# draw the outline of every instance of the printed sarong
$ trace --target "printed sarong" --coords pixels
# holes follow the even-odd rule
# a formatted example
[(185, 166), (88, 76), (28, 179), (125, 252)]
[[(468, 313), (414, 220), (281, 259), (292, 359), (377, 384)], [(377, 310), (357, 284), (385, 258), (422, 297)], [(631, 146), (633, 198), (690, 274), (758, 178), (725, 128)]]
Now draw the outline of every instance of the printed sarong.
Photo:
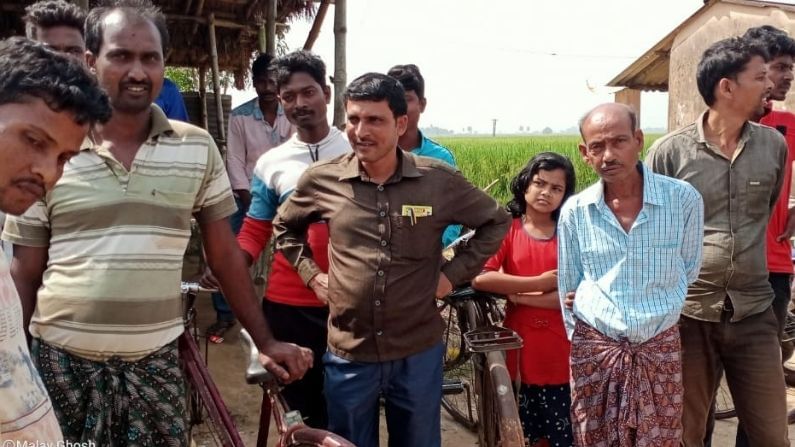
[(593, 447), (616, 447), (679, 446), (682, 433), (683, 392), (681, 366), (681, 351), (679, 329), (675, 326), (640, 344), (633, 344), (625, 340), (615, 340), (607, 337), (585, 323), (578, 321), (573, 335), (571, 352), (572, 388), (572, 405), (571, 416), (575, 445)]
[(86, 443), (91, 440), (96, 446), (183, 446), (187, 445), (186, 410), (186, 390), (182, 371), (179, 366), (177, 343), (173, 342), (141, 360), (128, 362), (113, 358), (106, 362), (98, 362), (74, 356), (65, 351), (34, 339), (32, 350), (33, 360), (40, 372), (51, 399), (66, 441)]

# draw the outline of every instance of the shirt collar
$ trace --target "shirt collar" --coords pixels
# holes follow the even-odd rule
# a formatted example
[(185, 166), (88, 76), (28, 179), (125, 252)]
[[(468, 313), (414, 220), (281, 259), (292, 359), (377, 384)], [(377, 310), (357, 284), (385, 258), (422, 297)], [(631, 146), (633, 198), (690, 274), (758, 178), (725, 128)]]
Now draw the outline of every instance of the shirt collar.
[[(147, 140), (148, 141), (155, 140), (160, 135), (173, 133), (174, 130), (164, 112), (156, 105), (152, 104), (150, 107), (150, 114), (151, 126)], [(91, 137), (92, 133), (90, 131), (89, 134), (85, 137), (81, 146), (81, 150), (97, 150), (97, 145)]]
[[(390, 183), (399, 182), (402, 178), (421, 177), (422, 173), (417, 169), (414, 156), (402, 150), (398, 147), (396, 151), (398, 159), (398, 165), (395, 173), (384, 183)], [(360, 166), (358, 159), (354, 152), (347, 156), (344, 162), (343, 171), (339, 179), (341, 181), (355, 178), (359, 178), (364, 181), (369, 181), (367, 174)]]
[[(641, 172), (643, 180), (643, 204), (647, 203), (653, 205), (661, 205), (665, 204), (665, 199), (658, 187), (651, 171), (642, 163), (638, 162), (637, 168)], [(600, 203), (604, 205), (604, 182), (600, 179), (597, 183), (583, 191), (580, 199), (583, 204), (588, 205), (593, 204), (599, 206)]]
[[(259, 98), (255, 98), (251, 101), (253, 101), (253, 113), (252, 115), (255, 120), (264, 121), (264, 114), (261, 109), (259, 102)], [(283, 109), (280, 103), (277, 106), (277, 116), (283, 115), (284, 113)]]
[[(697, 134), (698, 142), (707, 145), (708, 143), (706, 137), (705, 138), (704, 124), (707, 118), (709, 112), (709, 108), (699, 115), (699, 117), (696, 122)], [(738, 147), (742, 147), (746, 141), (750, 138), (755, 128), (746, 121), (743, 127), (738, 143)]]

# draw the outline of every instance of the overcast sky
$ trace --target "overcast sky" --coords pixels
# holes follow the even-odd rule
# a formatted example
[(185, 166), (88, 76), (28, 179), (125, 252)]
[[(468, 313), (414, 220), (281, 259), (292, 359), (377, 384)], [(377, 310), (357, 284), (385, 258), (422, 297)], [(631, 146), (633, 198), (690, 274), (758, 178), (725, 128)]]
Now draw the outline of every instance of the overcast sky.
[[(522, 125), (536, 131), (548, 126), (558, 131), (574, 126), (581, 114), (593, 105), (613, 100), (612, 89), (603, 86), (699, 8), (703, 0), (560, 0), (552, 1), (530, 0), (348, 0), (347, 66), (348, 82), (368, 71), (386, 72), (394, 64), (416, 63), (425, 77), (428, 106), (421, 119), (420, 126), (436, 126), (460, 132), (468, 126), (482, 133), (491, 132), (491, 118), (498, 118), (498, 132), (513, 133)], [(642, 98), (642, 124), (644, 128), (666, 126), (667, 94), (643, 93)], [(313, 50), (326, 61), (329, 73), (333, 73), (333, 5)], [(312, 23), (300, 21), (292, 24), (285, 40), (291, 50), (301, 48)], [(233, 91), (234, 105), (253, 97), (253, 91)]]

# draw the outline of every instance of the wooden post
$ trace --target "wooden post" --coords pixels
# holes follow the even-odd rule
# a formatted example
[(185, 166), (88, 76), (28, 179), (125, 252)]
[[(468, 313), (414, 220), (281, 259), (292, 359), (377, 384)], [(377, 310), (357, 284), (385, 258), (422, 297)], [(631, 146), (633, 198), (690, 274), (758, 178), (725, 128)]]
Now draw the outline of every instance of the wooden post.
[(625, 88), (615, 93), (615, 98), (614, 102), (621, 103), (631, 107), (635, 111), (638, 120), (637, 124), (637, 128), (640, 128), (640, 121), (641, 117), (640, 113), (641, 99), (641, 91), (639, 90), (629, 88)]
[(345, 119), (345, 109), (341, 97), (343, 91), (347, 84), (346, 65), (346, 0), (335, 0), (335, 7), (334, 26), (335, 48), (335, 60), (333, 84), (334, 84), (334, 105), (333, 126), (340, 128), (343, 126)]
[(261, 24), (258, 30), (258, 44), (260, 53), (267, 53), (267, 42), (266, 29), (265, 24)]
[(198, 68), (199, 82), (198, 90), (200, 100), (201, 122), (204, 129), (209, 131), (208, 112), (206, 94), (206, 72), (205, 68)]
[(225, 145), (225, 131), (222, 98), (220, 87), (220, 73), (217, 46), (215, 24), (215, 17), (213, 12), (209, 16), (209, 36), (212, 65), (212, 78), (216, 104), (218, 133), (218, 138), (224, 141)]
[[(203, 13), (203, 11), (205, 0), (198, 0), (198, 4), (196, 10), (195, 16), (197, 17), (201, 17)], [(197, 21), (193, 26), (191, 33), (191, 37), (195, 35), (198, 29), (199, 25)]]
[(266, 23), (266, 52), (272, 56), (276, 56), (276, 31), (277, 0), (268, 0), (267, 6)]
[(311, 51), (314, 44), (318, 37), (327, 12), (331, 0), (321, 0), (321, 3), (314, 19), (313, 24), (308, 34), (307, 38), (303, 47), (304, 50)]

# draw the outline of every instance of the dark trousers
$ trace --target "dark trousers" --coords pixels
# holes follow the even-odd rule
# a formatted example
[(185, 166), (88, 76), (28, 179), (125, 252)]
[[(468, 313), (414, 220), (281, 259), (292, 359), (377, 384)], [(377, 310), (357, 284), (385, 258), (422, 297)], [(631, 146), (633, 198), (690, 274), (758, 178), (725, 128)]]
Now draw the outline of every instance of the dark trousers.
[(379, 447), (379, 397), (384, 396), (389, 447), (441, 447), (440, 415), (444, 345), (440, 343), (434, 347), (402, 359), (380, 362), (357, 362), (344, 359), (328, 352), (324, 357), (329, 414), (329, 430), (346, 438), (359, 447)]
[(304, 418), (305, 423), (311, 427), (325, 429), (328, 424), (327, 410), (324, 392), (324, 372), (322, 358), (327, 349), (327, 329), (328, 307), (299, 307), (272, 302), (265, 299), (263, 303), (263, 311), (275, 338), (280, 341), (289, 342), (311, 349), (314, 354), (314, 363), (301, 380), (285, 385), (282, 391), (282, 395), (292, 410), (298, 410)]
[[(769, 280), (774, 292), (774, 300), (772, 306), (773, 311), (776, 316), (779, 325), (778, 330), (781, 337), (785, 326), (787, 313), (791, 298), (791, 283), (792, 275), (784, 273), (775, 273), (771, 272), (769, 275)], [(736, 447), (752, 447), (749, 441), (743, 425), (741, 421), (738, 425), (736, 437)], [(782, 391), (786, 394), (786, 388)]]
[(751, 445), (769, 447), (789, 446), (786, 416), (786, 400), (779, 342), (778, 322), (772, 308), (734, 323), (730, 322), (731, 312), (725, 311), (721, 322), (705, 322), (683, 316), (680, 320), (680, 331), (683, 351), (682, 356), (684, 395), (683, 432), (682, 444), (687, 447), (699, 447), (704, 445), (709, 418), (721, 373), (725, 373), (739, 419), (746, 428), (746, 433)]

